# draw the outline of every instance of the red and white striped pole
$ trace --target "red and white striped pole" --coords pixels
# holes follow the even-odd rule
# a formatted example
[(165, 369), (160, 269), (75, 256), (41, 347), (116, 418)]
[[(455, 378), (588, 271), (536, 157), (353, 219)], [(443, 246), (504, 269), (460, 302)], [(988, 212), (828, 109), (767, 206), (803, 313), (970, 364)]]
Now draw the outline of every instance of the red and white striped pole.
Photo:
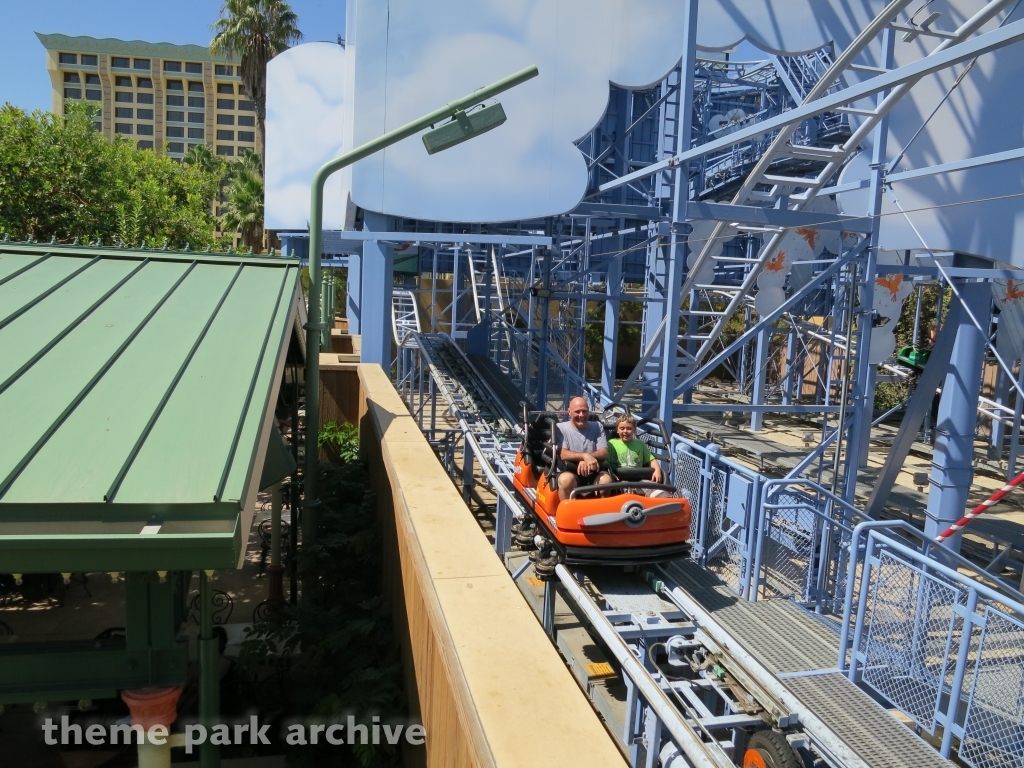
[(979, 516), (996, 504), (1003, 498), (1024, 482), (1024, 473), (1021, 473), (1002, 488), (980, 504), (935, 538), (937, 542), (941, 543), (962, 529), (973, 519)]

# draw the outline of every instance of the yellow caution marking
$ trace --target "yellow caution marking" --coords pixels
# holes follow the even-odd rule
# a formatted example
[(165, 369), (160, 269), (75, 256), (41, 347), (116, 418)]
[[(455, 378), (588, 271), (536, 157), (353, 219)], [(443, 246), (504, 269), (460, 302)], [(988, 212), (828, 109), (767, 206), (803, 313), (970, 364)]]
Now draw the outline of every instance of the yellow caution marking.
[(586, 664), (586, 671), (589, 678), (603, 678), (615, 676), (614, 670), (610, 664), (606, 662), (595, 662)]
[(542, 587), (544, 583), (538, 578), (534, 576), (528, 576), (526, 580), (529, 585), (533, 587)]

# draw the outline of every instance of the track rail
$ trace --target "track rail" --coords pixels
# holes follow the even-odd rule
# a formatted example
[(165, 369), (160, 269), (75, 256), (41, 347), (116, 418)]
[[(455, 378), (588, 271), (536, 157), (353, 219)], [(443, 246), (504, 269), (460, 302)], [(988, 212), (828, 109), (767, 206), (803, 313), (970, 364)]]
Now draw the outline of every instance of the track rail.
[[(652, 566), (640, 572), (624, 573), (623, 569), (586, 565), (559, 566), (546, 582), (531, 577), (536, 589), (544, 588), (534, 607), (553, 639), (559, 636), (555, 604), (561, 598), (598, 641), (627, 690), (625, 715), (620, 723), (609, 723), (633, 766), (728, 768), (740, 764), (752, 734), (768, 728), (782, 733), (795, 754), (819, 768), (867, 768), (950, 765), (883, 710), (872, 705), (906, 737), (919, 742), (927, 761), (866, 760), (835, 727), (816, 715), (804, 702), (706, 607), (675, 580), (673, 567)], [(421, 362), (418, 376), (429, 376), (432, 391), (443, 401), (463, 438), (463, 487), (473, 482), (473, 461), (477, 457), (484, 480), (498, 498), (495, 547), (518, 579), (530, 564), (523, 554), (511, 553), (510, 522), (527, 512), (512, 487), (513, 461), (523, 436), (514, 418), (451, 338), (440, 334), (411, 334)], [(834, 650), (824, 669), (801, 669), (792, 676), (836, 675)], [(603, 711), (595, 698), (606, 688), (584, 685), (599, 711)], [(455, 473), (454, 460), (447, 460), (449, 471)], [(851, 684), (850, 691), (867, 698)], [(772, 606), (742, 602), (746, 606)]]

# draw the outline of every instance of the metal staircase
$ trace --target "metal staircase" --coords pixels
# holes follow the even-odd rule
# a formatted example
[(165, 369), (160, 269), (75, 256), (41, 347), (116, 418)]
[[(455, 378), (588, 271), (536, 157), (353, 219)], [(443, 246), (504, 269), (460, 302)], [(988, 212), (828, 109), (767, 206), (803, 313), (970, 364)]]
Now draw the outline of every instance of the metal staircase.
[[(909, 80), (880, 95), (873, 109), (842, 108), (840, 112), (857, 115), (861, 122), (843, 144), (830, 147), (796, 145), (792, 140), (800, 124), (791, 124), (780, 130), (732, 199), (731, 204), (777, 206), (793, 211), (804, 211), (842, 167), (861, 147), (863, 142), (889, 112), (909, 91), (917, 81)], [(682, 394), (682, 382), (701, 365), (718, 342), (728, 321), (752, 295), (758, 277), (767, 265), (777, 258), (779, 244), (792, 227), (771, 228), (764, 233), (764, 244), (757, 255), (739, 257), (722, 255), (720, 244), (727, 233), (727, 223), (719, 221), (691, 265), (682, 287), (684, 302), (693, 290), (711, 292), (722, 297), (725, 304), (711, 328), (688, 322), (689, 317), (682, 315), (682, 332), (678, 334), (678, 367), (675, 372), (674, 389), (676, 397)], [(808, 89), (801, 103), (810, 103), (842, 86), (843, 74), (852, 69), (879, 74), (886, 68), (858, 65), (853, 62), (909, 2), (896, 0), (865, 29), (860, 35)], [(650, 384), (651, 362), (659, 359), (666, 326), (664, 318), (656, 332), (652, 333), (639, 363), (615, 396), (618, 401), (643, 377)], [(951, 34), (947, 34), (929, 55), (934, 55), (964, 40), (976, 31), (1006, 3), (993, 3)], [(721, 285), (717, 279), (707, 280), (705, 266), (726, 263), (745, 266), (746, 272), (740, 285)], [(772, 171), (773, 164), (784, 157), (812, 161), (815, 169), (804, 175), (787, 175)], [(825, 61), (825, 60), (783, 65), (805, 88)]]

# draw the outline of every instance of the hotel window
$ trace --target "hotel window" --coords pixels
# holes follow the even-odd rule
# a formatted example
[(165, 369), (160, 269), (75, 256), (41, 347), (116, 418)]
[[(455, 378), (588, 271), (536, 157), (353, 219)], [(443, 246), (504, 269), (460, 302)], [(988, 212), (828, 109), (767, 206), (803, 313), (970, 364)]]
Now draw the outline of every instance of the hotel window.
[(244, 111), (254, 111), (254, 103), (251, 101), (239, 100), (238, 105), (238, 109)]
[(153, 109), (138, 109), (136, 113), (137, 119), (144, 120), (153, 120)]
[(181, 62), (175, 61), (163, 61), (163, 72), (182, 72), (182, 67)]
[(189, 96), (188, 101), (188, 106), (191, 108), (204, 108), (205, 104), (205, 100), (204, 97)]
[(222, 94), (234, 94), (234, 89), (232, 84), (218, 83), (217, 86), (217, 93)]
[(67, 84), (80, 84), (80, 79), (79, 74), (70, 72), (64, 72), (63, 75), (63, 82)]
[(202, 63), (196, 62), (185, 62), (185, 71), (188, 73), (201, 74), (203, 70), (202, 67)]
[(166, 135), (170, 138), (184, 138), (184, 128), (180, 126), (166, 126)]
[(111, 57), (111, 67), (118, 68), (130, 68), (130, 62), (129, 58), (125, 57)]
[(184, 153), (184, 143), (178, 142), (169, 142), (167, 146), (168, 152), (173, 153)]
[(77, 65), (78, 61), (77, 54), (71, 53), (59, 53), (59, 64), (66, 64)]
[(188, 128), (188, 138), (193, 139), (204, 139), (204, 129), (200, 128)]
[(185, 116), (184, 112), (180, 111), (167, 111), (166, 116), (166, 120), (170, 122), (185, 122)]
[(247, 93), (246, 89), (244, 85), (245, 84), (239, 84), (238, 87), (238, 93), (241, 95), (246, 95)]
[(215, 65), (215, 75), (233, 76), (233, 66), (229, 65)]
[(86, 91), (86, 99), (94, 101), (102, 101), (102, 90), (88, 89)]
[(168, 90), (184, 91), (182, 80), (168, 80), (166, 84), (167, 91)]
[(169, 106), (184, 106), (184, 97), (180, 95), (168, 95), (166, 98), (166, 104)]
[(115, 132), (119, 134), (124, 134), (129, 135), (133, 133), (133, 128), (132, 124), (128, 123), (115, 123)]
[(188, 85), (188, 90), (191, 92), (195, 92), (204, 93), (204, 87), (202, 82), (190, 81)]
[(255, 132), (239, 131), (238, 134), (238, 141), (242, 142), (246, 142), (253, 143), (255, 140)]
[(81, 89), (77, 88), (64, 88), (63, 90), (64, 98), (69, 99), (81, 99)]
[(255, 126), (255, 120), (254, 116), (238, 115), (238, 126), (247, 126), (251, 127)]
[(94, 122), (93, 125), (94, 129), (98, 132), (102, 132), (102, 123), (100, 122)]
[(218, 145), (216, 148), (216, 154), (220, 156), (234, 156), (234, 147), (230, 146), (226, 146)]
[(144, 70), (149, 71), (151, 67), (151, 59), (140, 59), (136, 58), (134, 61), (134, 69), (139, 70)]
[(131, 88), (133, 85), (132, 78), (127, 76), (115, 76), (115, 87), (122, 87)]
[(137, 103), (154, 104), (154, 95), (151, 93), (137, 93)]
[(222, 141), (234, 141), (234, 131), (230, 130), (217, 130), (216, 136), (217, 140)]
[(81, 64), (84, 66), (97, 66), (98, 60), (97, 55), (82, 54), (81, 59)]
[(137, 142), (137, 147), (142, 150), (149, 149), (153, 149), (154, 145), (153, 141), (149, 140), (141, 140)]
[(137, 80), (137, 88), (151, 89), (153, 86), (151, 78), (145, 77), (138, 77)]
[(136, 131), (138, 135), (144, 135), (153, 136), (153, 125), (149, 124), (138, 124), (136, 127)]
[(220, 125), (234, 125), (234, 115), (226, 114), (217, 114), (217, 123)]
[(188, 112), (188, 123), (205, 123), (205, 113)]
[(115, 92), (115, 101), (122, 103), (133, 103), (133, 94), (129, 92)]
[(234, 109), (235, 103), (234, 99), (217, 99), (217, 108), (226, 110), (230, 109)]
[(85, 81), (87, 85), (100, 85), (100, 80), (98, 74), (91, 74), (87, 73), (85, 76)]
[(133, 108), (128, 108), (116, 107), (115, 110), (115, 117), (123, 119), (129, 119), (133, 118)]

